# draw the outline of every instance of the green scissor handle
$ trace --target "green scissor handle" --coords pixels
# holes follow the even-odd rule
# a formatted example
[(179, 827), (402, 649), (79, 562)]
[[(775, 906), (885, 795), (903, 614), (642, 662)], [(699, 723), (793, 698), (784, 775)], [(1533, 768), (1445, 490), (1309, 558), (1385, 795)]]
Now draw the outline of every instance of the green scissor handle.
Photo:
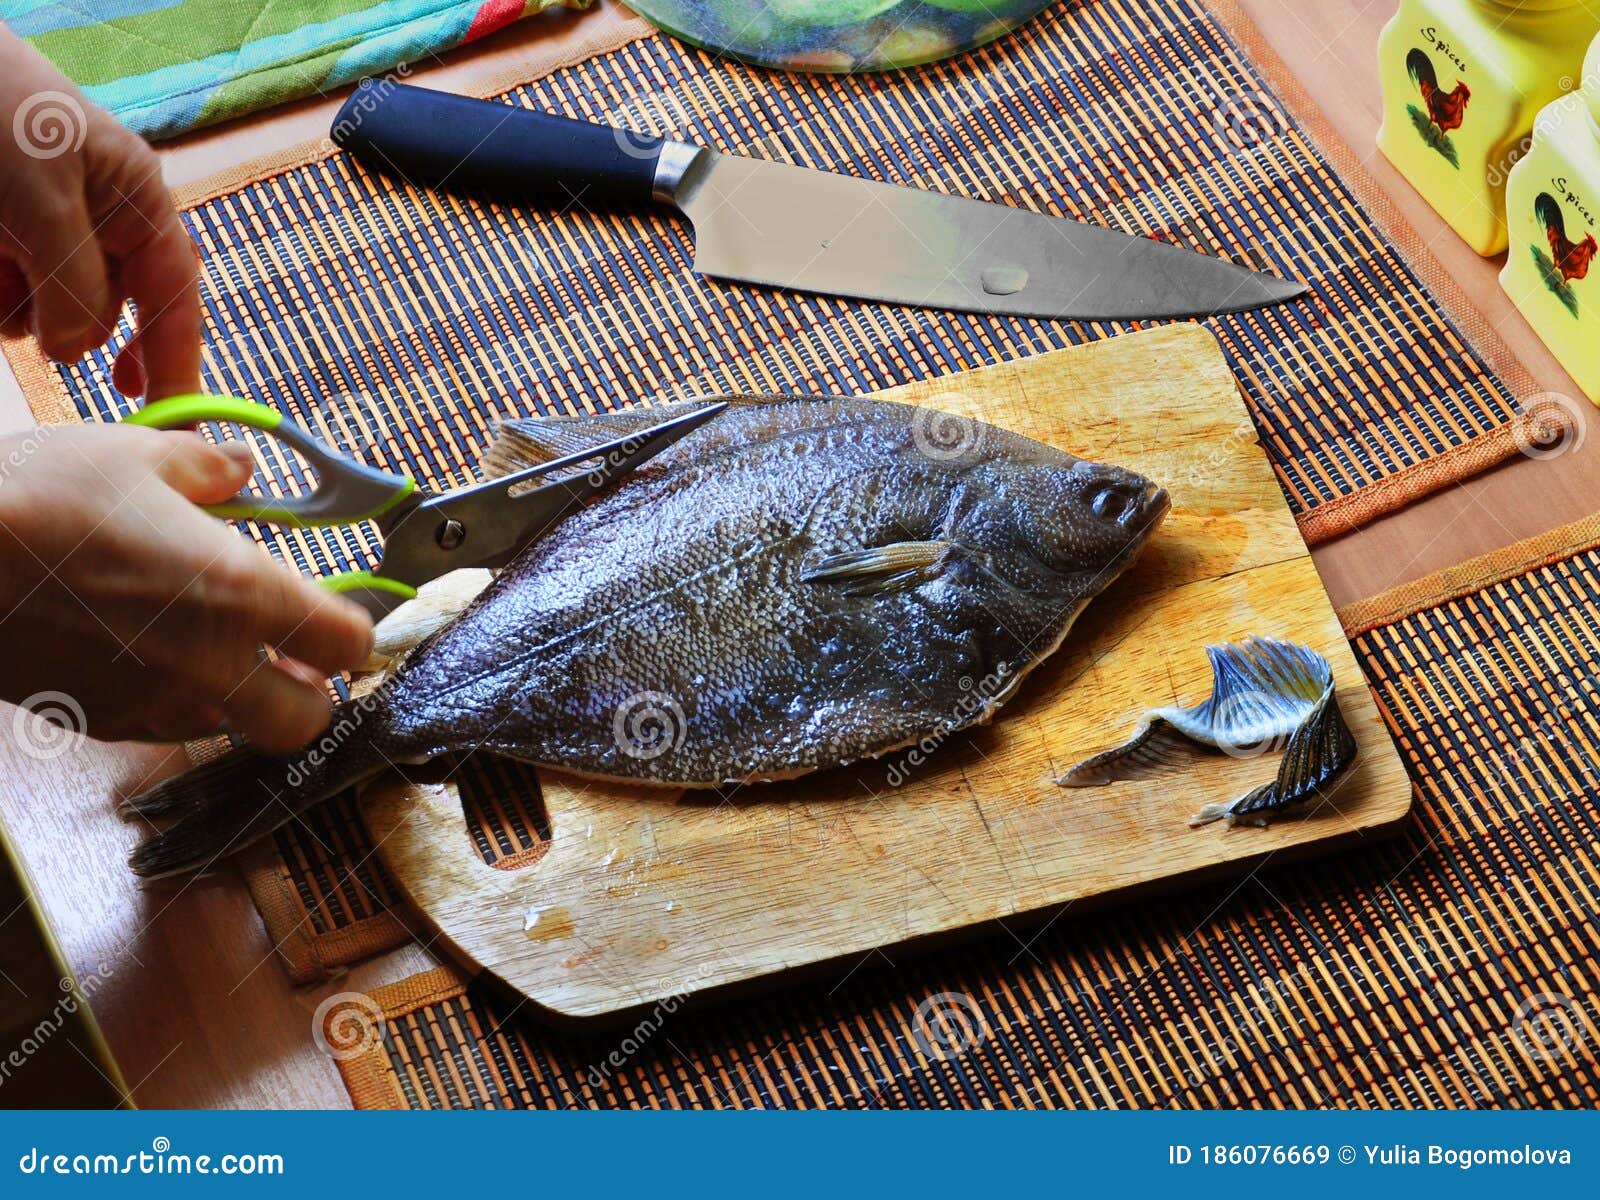
[(309, 496), (273, 497), (245, 492), (227, 502), (206, 506), (207, 511), (224, 518), (256, 520), (300, 528), (346, 525), (376, 518), (410, 496), (417, 486), (412, 479), (370, 467), (341, 455), (276, 410), (236, 397), (184, 395), (155, 402), (126, 417), (126, 423), (160, 429), (180, 428), (206, 421), (225, 422), (264, 431), (298, 452), (315, 468), (319, 484)]
[[(299, 453), (315, 470), (318, 482), (314, 491), (307, 496), (275, 497), (244, 491), (230, 501), (205, 506), (206, 511), (223, 518), (253, 520), (297, 528), (340, 526), (375, 519), (410, 497), (418, 485), (411, 478), (367, 466), (336, 452), (280, 412), (238, 397), (182, 395), (155, 402), (126, 417), (125, 423), (159, 429), (182, 428), (211, 420), (262, 430)], [(411, 586), (364, 570), (322, 578), (321, 585), (361, 601), (376, 616), (417, 593)]]

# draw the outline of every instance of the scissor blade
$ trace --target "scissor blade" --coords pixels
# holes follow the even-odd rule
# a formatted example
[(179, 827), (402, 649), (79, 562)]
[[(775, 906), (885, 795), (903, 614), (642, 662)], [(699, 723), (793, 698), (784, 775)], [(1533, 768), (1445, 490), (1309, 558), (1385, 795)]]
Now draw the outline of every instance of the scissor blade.
[[(573, 483), (595, 482), (580, 498), (580, 502), (618, 480), (727, 408), (728, 401), (719, 401), (670, 420), (569, 455), (494, 479), (479, 487), (502, 485), (511, 492), (527, 481), (555, 474), (598, 458), (604, 460), (601, 466), (566, 482)], [(476, 488), (450, 494), (460, 495)], [(560, 483), (549, 486), (566, 486)]]
[[(427, 499), (406, 512), (385, 532), (385, 550), (379, 574), (416, 586), (460, 568), (503, 566), (572, 511), (729, 407), (723, 400), (631, 434), (543, 464)], [(534, 481), (561, 474), (539, 486), (530, 486)]]

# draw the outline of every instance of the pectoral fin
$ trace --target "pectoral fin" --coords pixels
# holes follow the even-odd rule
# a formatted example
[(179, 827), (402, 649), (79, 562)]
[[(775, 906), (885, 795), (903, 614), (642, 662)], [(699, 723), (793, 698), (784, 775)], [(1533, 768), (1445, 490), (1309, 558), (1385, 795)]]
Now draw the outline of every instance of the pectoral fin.
[(950, 548), (950, 543), (942, 541), (892, 543), (884, 546), (844, 552), (825, 557), (802, 569), (802, 582), (839, 584), (850, 595), (884, 594), (912, 586), (929, 579)]

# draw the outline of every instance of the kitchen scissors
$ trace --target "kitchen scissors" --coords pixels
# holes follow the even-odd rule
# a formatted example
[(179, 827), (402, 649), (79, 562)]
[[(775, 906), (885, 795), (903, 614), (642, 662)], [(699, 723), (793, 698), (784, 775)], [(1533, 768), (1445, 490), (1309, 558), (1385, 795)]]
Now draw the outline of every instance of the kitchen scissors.
[(375, 568), (322, 577), (321, 584), (358, 602), (377, 620), (416, 594), (418, 586), (459, 568), (503, 566), (567, 514), (727, 408), (727, 402), (716, 402), (648, 428), (518, 472), (441, 493), (429, 493), (409, 477), (372, 467), (337, 452), (279, 411), (236, 397), (185, 395), (157, 401), (125, 418), (126, 423), (158, 429), (186, 428), (204, 422), (220, 422), (258, 430), (298, 453), (313, 468), (317, 485), (308, 495), (284, 497), (244, 491), (225, 503), (204, 506), (213, 515), (299, 528), (339, 527), (373, 520), (383, 540), (382, 558)]

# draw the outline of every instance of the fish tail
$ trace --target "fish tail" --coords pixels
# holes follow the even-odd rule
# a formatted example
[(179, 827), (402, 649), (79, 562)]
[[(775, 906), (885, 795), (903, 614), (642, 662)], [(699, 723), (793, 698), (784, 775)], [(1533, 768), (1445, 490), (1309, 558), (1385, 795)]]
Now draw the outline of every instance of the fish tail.
[(389, 761), (360, 727), (363, 701), (351, 701), (336, 707), (331, 725), (318, 741), (290, 755), (262, 755), (247, 747), (233, 750), (122, 802), (122, 812), (143, 818), (178, 817), (176, 825), (146, 838), (130, 855), (129, 866), (140, 876), (156, 878), (198, 871), (261, 840), (305, 811), (380, 772)]

